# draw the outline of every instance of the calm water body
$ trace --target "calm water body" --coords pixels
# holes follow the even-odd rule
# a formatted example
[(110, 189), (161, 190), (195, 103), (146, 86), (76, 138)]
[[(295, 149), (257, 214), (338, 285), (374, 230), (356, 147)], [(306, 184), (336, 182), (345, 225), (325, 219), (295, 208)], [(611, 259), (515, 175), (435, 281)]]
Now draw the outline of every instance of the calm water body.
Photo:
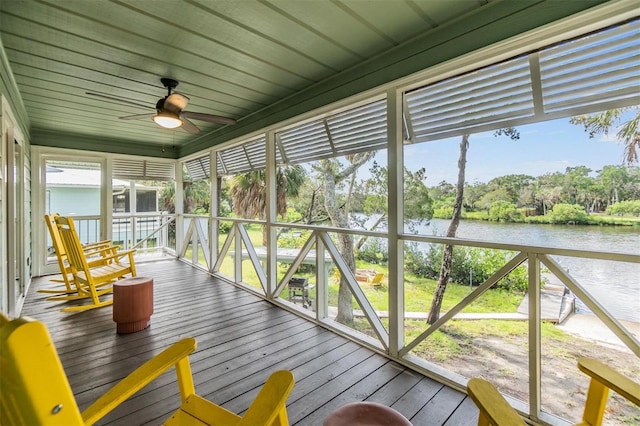
[[(557, 225), (507, 224), (481, 221), (461, 221), (457, 234), (458, 238), (475, 239), (510, 244), (514, 244), (619, 253), (640, 254), (640, 228), (634, 227), (565, 226)], [(554, 256), (557, 261), (600, 303), (617, 319), (640, 322), (640, 264)], [(419, 232), (428, 235), (444, 235), (449, 224), (449, 220), (433, 219), (428, 227), (423, 227)], [(580, 311), (589, 311), (584, 305), (578, 304)]]
[[(634, 227), (565, 226), (557, 225), (508, 224), (480, 221), (464, 221), (460, 223), (457, 233), (458, 238), (470, 239), (511, 244), (518, 244), (580, 250), (633, 254), (640, 254), (640, 228)], [(640, 264), (555, 256), (553, 257), (606, 309), (617, 319), (640, 322)], [(433, 219), (428, 226), (421, 227), (419, 233), (426, 235), (444, 235), (449, 224), (449, 220)], [(578, 303), (579, 312), (589, 312), (584, 305)]]

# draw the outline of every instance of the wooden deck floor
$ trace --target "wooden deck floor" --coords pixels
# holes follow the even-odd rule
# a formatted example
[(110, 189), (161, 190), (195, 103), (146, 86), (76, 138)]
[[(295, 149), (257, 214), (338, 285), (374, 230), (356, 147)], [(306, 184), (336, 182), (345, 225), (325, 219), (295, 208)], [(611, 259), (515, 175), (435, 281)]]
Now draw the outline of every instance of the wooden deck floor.
[[(197, 338), (198, 348), (191, 358), (197, 393), (235, 412), (243, 412), (271, 372), (278, 369), (288, 369), (294, 372), (296, 384), (287, 404), (291, 425), (320, 425), (331, 411), (348, 402), (363, 400), (379, 402), (393, 407), (410, 419), (414, 425), (471, 425), (477, 423), (477, 410), (471, 400), (463, 394), (412, 371), (370, 350), (271, 304), (252, 294), (176, 260), (138, 264), (138, 276), (154, 276), (154, 311), (150, 329), (127, 335), (116, 335), (110, 307), (75, 314), (59, 312), (64, 302), (47, 302), (44, 295), (34, 290), (52, 286), (47, 277), (34, 278), (22, 314), (44, 321), (51, 333), (79, 405), (83, 409), (137, 366), (182, 337), (191, 336)], [(175, 374), (171, 371), (152, 383), (105, 418), (100, 424), (127, 425), (160, 424), (179, 404)]]

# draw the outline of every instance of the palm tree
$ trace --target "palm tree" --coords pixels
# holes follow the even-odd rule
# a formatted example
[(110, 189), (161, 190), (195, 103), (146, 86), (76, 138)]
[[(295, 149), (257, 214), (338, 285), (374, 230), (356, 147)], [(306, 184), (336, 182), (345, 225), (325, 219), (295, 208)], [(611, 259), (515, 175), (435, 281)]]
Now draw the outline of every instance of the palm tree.
[[(251, 219), (255, 218), (266, 219), (266, 187), (264, 170), (257, 170), (235, 175), (229, 179), (230, 191), (234, 214), (240, 217)], [(276, 175), (277, 204), (276, 209), (278, 215), (285, 217), (287, 209), (287, 197), (296, 197), (306, 177), (305, 169), (299, 165), (285, 165), (277, 168)], [(266, 227), (263, 227), (263, 244), (266, 245)]]
[(623, 114), (629, 110), (635, 110), (636, 114), (625, 122), (621, 122), (615, 137), (624, 144), (624, 160), (629, 166), (639, 161), (638, 153), (640, 150), (640, 107), (635, 106), (627, 108), (621, 108), (603, 111), (599, 113), (576, 116), (570, 119), (570, 123), (583, 126), (585, 131), (589, 133), (589, 137), (592, 138), (599, 134), (607, 135), (610, 129), (618, 124)]

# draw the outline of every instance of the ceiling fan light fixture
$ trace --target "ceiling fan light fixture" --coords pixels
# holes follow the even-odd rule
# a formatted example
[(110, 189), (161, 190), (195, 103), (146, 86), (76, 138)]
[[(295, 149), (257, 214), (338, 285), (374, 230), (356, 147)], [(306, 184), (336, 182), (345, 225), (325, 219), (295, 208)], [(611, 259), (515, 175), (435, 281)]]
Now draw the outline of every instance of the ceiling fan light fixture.
[(155, 123), (164, 128), (173, 129), (182, 126), (183, 123), (178, 116), (179, 115), (166, 111), (160, 112), (152, 118)]

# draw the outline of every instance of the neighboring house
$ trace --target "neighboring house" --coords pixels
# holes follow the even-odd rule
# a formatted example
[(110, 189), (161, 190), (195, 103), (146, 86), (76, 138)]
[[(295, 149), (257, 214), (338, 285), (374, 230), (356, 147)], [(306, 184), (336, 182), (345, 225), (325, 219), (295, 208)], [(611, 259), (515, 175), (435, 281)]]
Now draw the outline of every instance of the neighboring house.
[[(89, 170), (85, 168), (67, 168), (47, 166), (46, 177), (45, 212), (50, 214), (57, 213), (62, 215), (76, 217), (79, 224), (84, 225), (79, 227), (81, 239), (85, 243), (99, 240), (99, 229), (97, 225), (98, 219), (82, 218), (86, 216), (100, 216), (100, 208), (101, 179), (100, 170)], [(131, 221), (129, 215), (123, 216), (122, 213), (131, 213), (130, 201), (131, 197), (131, 182), (113, 178), (112, 183), (112, 191), (113, 233), (111, 239), (116, 242), (123, 242), (129, 233), (127, 231)], [(158, 194), (160, 187), (135, 183), (136, 200), (135, 213), (158, 213)], [(152, 231), (154, 223), (150, 223), (138, 234), (137, 238), (144, 238)], [(159, 220), (155, 217), (139, 219), (156, 223)]]

